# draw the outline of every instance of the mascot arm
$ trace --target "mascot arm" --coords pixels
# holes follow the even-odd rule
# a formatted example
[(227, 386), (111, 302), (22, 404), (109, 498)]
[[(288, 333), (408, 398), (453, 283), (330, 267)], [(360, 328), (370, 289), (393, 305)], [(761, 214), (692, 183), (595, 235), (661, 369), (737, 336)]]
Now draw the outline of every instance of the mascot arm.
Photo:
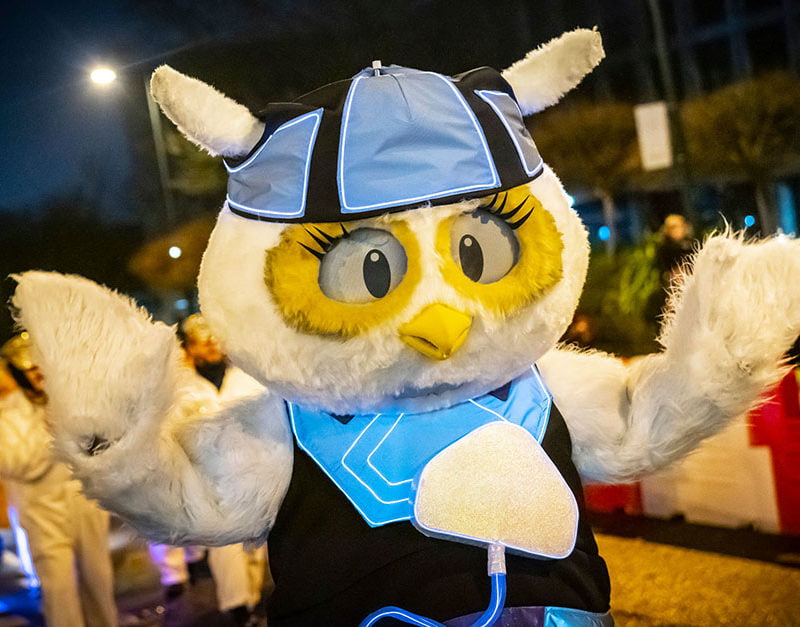
[(20, 276), (13, 301), (20, 324), (30, 332), (35, 356), (45, 376), (50, 425), (57, 454), (71, 466), (74, 476), (82, 481), (85, 493), (125, 519), (146, 536), (165, 543), (218, 545), (265, 539), (287, 487), (292, 465), (291, 436), (282, 403), (267, 392), (224, 407), (205, 406), (192, 393), (191, 375), (171, 327), (153, 321), (129, 299), (83, 278), (31, 271)]
[(800, 244), (784, 235), (751, 244), (732, 234), (711, 237), (693, 259), (691, 272), (687, 270), (671, 296), (668, 315), (659, 339), (665, 350), (633, 361), (629, 366), (606, 354), (557, 348), (544, 355), (538, 364), (570, 429), (574, 447), (573, 456), (582, 475), (588, 479), (611, 482), (631, 480), (658, 469), (686, 455), (704, 439), (720, 431), (729, 421), (751, 410), (788, 369), (783, 358), (800, 332)]

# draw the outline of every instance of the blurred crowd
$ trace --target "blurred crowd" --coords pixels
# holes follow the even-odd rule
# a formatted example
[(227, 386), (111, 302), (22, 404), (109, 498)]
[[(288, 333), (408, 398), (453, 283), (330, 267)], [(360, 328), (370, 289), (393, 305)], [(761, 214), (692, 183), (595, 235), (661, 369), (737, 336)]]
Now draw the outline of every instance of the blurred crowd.
[[(20, 333), (1, 346), (0, 351), (0, 506), (0, 526), (12, 527), (15, 547), (30, 587), (41, 588), (40, 614), (32, 622), (54, 627), (112, 627), (120, 624), (114, 593), (115, 587), (109, 536), (110, 515), (81, 493), (81, 486), (52, 451), (48, 428), (46, 380), (33, 359), (28, 333)], [(159, 573), (162, 589), (165, 626), (180, 624), (168, 614), (180, 604), (205, 567), (213, 578), (218, 610), (226, 625), (252, 627), (266, 624), (263, 601), (272, 589), (266, 546), (248, 548), (240, 544), (219, 547), (173, 546), (149, 544), (149, 554)], [(196, 372), (184, 411), (200, 414), (211, 411), (217, 404), (259, 392), (260, 384), (230, 365), (201, 315), (195, 314), (182, 321), (179, 330), (186, 362)]]

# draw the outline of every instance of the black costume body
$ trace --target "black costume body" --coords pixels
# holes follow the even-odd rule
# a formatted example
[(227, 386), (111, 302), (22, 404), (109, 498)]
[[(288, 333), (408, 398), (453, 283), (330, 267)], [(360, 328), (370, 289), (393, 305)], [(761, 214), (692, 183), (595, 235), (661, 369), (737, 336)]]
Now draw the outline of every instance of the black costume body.
[[(484, 610), (489, 602), (490, 584), (486, 571), (486, 552), (483, 548), (424, 536), (407, 521), (371, 528), (311, 457), (295, 445), (293, 477), (269, 539), (271, 566), (277, 587), (269, 604), (269, 624), (273, 627), (324, 625), (356, 626), (373, 611), (390, 604), (438, 621), (442, 621)], [(553, 404), (542, 446), (575, 495), (580, 514), (576, 544), (571, 554), (564, 559), (538, 559), (507, 555), (507, 606), (559, 606), (601, 613), (609, 610), (610, 586), (607, 570), (585, 517), (580, 478), (571, 458), (571, 440), (563, 418)]]

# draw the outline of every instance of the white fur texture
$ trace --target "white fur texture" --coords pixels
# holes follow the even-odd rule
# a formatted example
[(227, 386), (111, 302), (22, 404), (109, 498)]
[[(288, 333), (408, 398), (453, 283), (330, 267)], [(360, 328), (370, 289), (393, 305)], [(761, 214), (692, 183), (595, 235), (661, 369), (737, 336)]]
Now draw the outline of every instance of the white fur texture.
[[(13, 299), (21, 325), (30, 332), (36, 359), (44, 374), (49, 398), (48, 409), (57, 452), (83, 483), (86, 493), (154, 539), (176, 544), (189, 541), (212, 545), (265, 538), (287, 488), (292, 466), (291, 436), (280, 400), (266, 394), (199, 419), (190, 390), (189, 374), (173, 331), (162, 323), (155, 323), (129, 299), (82, 278), (42, 272), (21, 274)], [(99, 442), (103, 443), (93, 456), (89, 448)]]
[(246, 107), (237, 103), (209, 85), (181, 73), (164, 64), (154, 71), (150, 84), (151, 94), (166, 115), (188, 139), (204, 149), (213, 156), (241, 156), (247, 154), (263, 135), (264, 125)]
[[(364, 334), (346, 339), (304, 333), (286, 324), (264, 281), (265, 253), (278, 243), (285, 225), (257, 222), (223, 211), (209, 241), (198, 280), (201, 310), (235, 364), (285, 399), (341, 414), (397, 408), (407, 411), (423, 411), (445, 406), (491, 391), (521, 373), (554, 344), (569, 324), (583, 285), (588, 261), (588, 236), (576, 213), (571, 209), (556, 176), (548, 169), (530, 185), (531, 190), (553, 217), (566, 245), (563, 261), (564, 278), (542, 297), (510, 316), (499, 315), (458, 292), (442, 278), (434, 241), (439, 222), (476, 205), (476, 201), (414, 210), (384, 216), (383, 220), (406, 220), (419, 243), (423, 276), (408, 304)], [(464, 345), (445, 362), (430, 360), (403, 342), (397, 329), (430, 303), (443, 303), (473, 316), (473, 326)]]
[[(292, 463), (291, 438), (280, 397), (341, 414), (380, 409), (427, 410), (450, 405), (502, 385), (537, 361), (571, 430), (576, 464), (584, 477), (609, 481), (630, 479), (671, 462), (758, 402), (759, 396), (784, 373), (780, 358), (800, 332), (800, 243), (782, 237), (751, 244), (729, 235), (712, 238), (694, 260), (694, 270), (672, 299), (673, 312), (662, 335), (664, 351), (626, 366), (609, 356), (553, 348), (572, 318), (584, 281), (588, 260), (588, 235), (554, 174), (547, 168), (529, 187), (553, 218), (564, 242), (563, 279), (535, 301), (505, 317), (460, 294), (443, 279), (434, 241), (440, 221), (476, 206), (474, 201), (391, 214), (376, 220), (405, 220), (419, 243), (423, 276), (406, 306), (360, 335), (347, 339), (303, 333), (285, 322), (265, 283), (265, 254), (279, 243), (284, 226), (240, 218), (224, 209), (212, 234), (199, 277), (201, 309), (234, 362), (273, 391), (199, 418), (184, 385), (185, 372), (172, 330), (151, 321), (127, 299), (80, 278), (33, 272), (20, 277), (14, 303), (39, 352), (38, 358), (46, 376), (57, 447), (91, 495), (157, 540), (214, 544), (264, 538), (288, 486)], [(214, 154), (232, 155), (246, 153), (261, 135), (253, 116), (209, 86), (162, 67), (153, 78), (153, 94), (185, 134)], [(505, 72), (527, 114), (551, 105), (576, 84), (603, 56), (599, 33), (579, 29), (537, 50)], [(452, 358), (442, 362), (427, 359), (400, 340), (398, 327), (435, 301), (473, 315), (471, 334)], [(86, 451), (100, 437), (107, 447), (91, 457)]]
[(578, 29), (566, 33), (530, 52), (526, 56), (502, 72), (503, 76), (511, 85), (524, 115), (536, 113), (556, 103), (569, 91), (579, 84), (583, 77), (599, 64), (605, 55), (600, 34), (596, 29)]
[(559, 349), (549, 351), (538, 363), (570, 430), (574, 445), (574, 458), (582, 475), (588, 478), (608, 482), (630, 480), (664, 466), (686, 455), (701, 441), (758, 404), (760, 397), (787, 372), (781, 359), (800, 333), (800, 243), (784, 236), (749, 244), (731, 233), (710, 238), (694, 259), (692, 271), (671, 297), (671, 313), (661, 335), (664, 352), (638, 359), (629, 366), (607, 355)]

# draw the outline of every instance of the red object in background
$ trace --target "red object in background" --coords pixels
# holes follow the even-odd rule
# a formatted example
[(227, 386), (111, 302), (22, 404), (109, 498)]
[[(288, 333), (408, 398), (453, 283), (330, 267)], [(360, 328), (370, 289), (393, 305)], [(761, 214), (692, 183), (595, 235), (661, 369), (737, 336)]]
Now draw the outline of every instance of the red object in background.
[(779, 383), (772, 397), (763, 405), (750, 414), (750, 441), (753, 446), (767, 446), (771, 449), (773, 472), (781, 533), (800, 535), (800, 401), (797, 379), (793, 370)]
[(621, 510), (630, 515), (641, 515), (643, 511), (640, 486), (638, 483), (613, 485), (591, 484), (584, 486), (584, 494), (587, 508), (598, 513), (611, 513)]

